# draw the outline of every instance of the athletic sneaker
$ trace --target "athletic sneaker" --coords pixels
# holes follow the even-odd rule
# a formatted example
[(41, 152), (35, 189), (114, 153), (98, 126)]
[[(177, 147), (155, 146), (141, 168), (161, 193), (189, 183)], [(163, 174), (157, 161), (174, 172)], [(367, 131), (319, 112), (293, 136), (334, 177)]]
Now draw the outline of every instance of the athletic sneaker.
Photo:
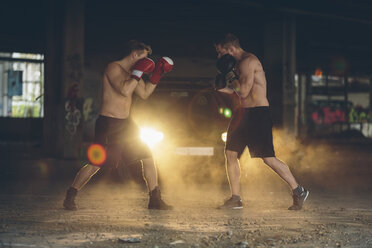
[(303, 204), (307, 198), (309, 194), (309, 191), (302, 187), (301, 188), (301, 193), (297, 194), (293, 193), (292, 198), (293, 196), (293, 205), (288, 208), (290, 210), (301, 210), (303, 205)]
[(75, 201), (74, 201), (77, 194), (77, 190), (74, 188), (70, 187), (67, 191), (66, 193), (66, 197), (63, 203), (64, 209), (67, 210), (77, 210), (77, 205), (76, 207)]
[(174, 208), (171, 206), (166, 204), (161, 198), (161, 193), (157, 186), (156, 188), (149, 193), (150, 199), (149, 197), (148, 209), (166, 210), (171, 210)]
[(240, 196), (235, 196), (235, 195), (230, 198), (231, 199), (226, 200), (224, 204), (218, 207), (218, 209), (232, 209), (234, 210), (243, 209), (243, 205)]

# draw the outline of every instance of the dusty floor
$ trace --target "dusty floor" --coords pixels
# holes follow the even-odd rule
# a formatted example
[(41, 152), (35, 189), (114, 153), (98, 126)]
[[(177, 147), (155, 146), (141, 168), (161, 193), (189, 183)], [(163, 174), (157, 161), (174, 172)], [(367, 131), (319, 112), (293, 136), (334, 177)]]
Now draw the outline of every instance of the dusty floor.
[[(173, 180), (163, 181), (163, 198), (176, 208), (172, 211), (147, 210), (147, 195), (145, 189), (137, 184), (120, 184), (105, 180), (93, 182), (85, 187), (79, 194), (77, 200), (80, 210), (70, 212), (62, 209), (64, 192), (71, 181), (59, 181), (53, 184), (49, 181), (9, 182), (1, 181), (0, 200), (0, 247), (239, 247), (372, 247), (372, 210), (371, 181), (372, 169), (371, 146), (360, 146), (340, 144), (330, 146), (319, 144), (305, 144), (301, 149), (287, 149), (291, 154), (278, 150), (281, 157), (288, 161), (296, 177), (311, 190), (303, 210), (293, 212), (286, 209), (291, 203), (290, 194), (285, 184), (272, 172), (260, 164), (242, 165), (242, 192), (244, 209), (225, 211), (215, 209), (229, 194), (227, 185), (217, 180), (203, 184), (181, 184), (176, 172), (168, 168), (168, 173), (174, 175)], [(139, 243), (126, 243), (128, 239)], [(159, 165), (159, 170), (166, 170)]]
[[(182, 196), (169, 198), (165, 193), (164, 198), (176, 207), (173, 211), (146, 210), (147, 196), (143, 191), (137, 188), (124, 188), (108, 184), (99, 186), (88, 187), (78, 199), (80, 210), (71, 212), (63, 210), (61, 206), (62, 198), (61, 188), (42, 193), (4, 194), (0, 196), (1, 205), (0, 234), (0, 247), (372, 247), (372, 200), (369, 194), (341, 194), (321, 192), (312, 192), (303, 210), (295, 212), (286, 210), (291, 200), (286, 192), (269, 192), (260, 195), (246, 196), (244, 200), (245, 208), (241, 210), (220, 211), (214, 208), (223, 201), (223, 195), (219, 190), (202, 188), (198, 197)], [(119, 238), (138, 238), (140, 242), (132, 244), (120, 242)]]

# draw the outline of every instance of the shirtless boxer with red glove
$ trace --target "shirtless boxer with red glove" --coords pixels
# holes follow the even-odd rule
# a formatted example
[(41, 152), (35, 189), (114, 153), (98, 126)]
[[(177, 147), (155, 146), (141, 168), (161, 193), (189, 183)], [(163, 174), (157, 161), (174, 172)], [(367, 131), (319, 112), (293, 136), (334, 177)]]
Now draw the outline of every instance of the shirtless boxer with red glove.
[[(143, 166), (143, 173), (149, 192), (149, 199), (148, 208), (153, 209), (168, 210), (173, 208), (163, 201), (158, 186), (157, 170), (150, 150), (144, 143), (139, 140), (139, 129), (135, 122), (130, 118), (130, 110), (133, 92), (144, 99), (148, 98), (154, 91), (158, 82), (164, 74), (171, 71), (173, 67), (173, 61), (167, 57), (162, 57), (155, 65), (154, 61), (147, 57), (152, 52), (150, 46), (138, 41), (131, 41), (128, 45), (128, 49), (123, 59), (108, 64), (105, 70), (102, 80), (102, 103), (99, 116), (96, 121), (95, 132), (95, 143), (99, 144), (105, 148), (107, 157), (105, 164), (88, 163), (79, 170), (71, 186), (67, 191), (63, 205), (66, 210), (76, 210), (75, 198), (78, 192), (102, 166), (117, 166), (121, 160), (127, 164), (141, 161)], [(145, 81), (141, 78), (145, 74), (151, 74), (150, 81)]]

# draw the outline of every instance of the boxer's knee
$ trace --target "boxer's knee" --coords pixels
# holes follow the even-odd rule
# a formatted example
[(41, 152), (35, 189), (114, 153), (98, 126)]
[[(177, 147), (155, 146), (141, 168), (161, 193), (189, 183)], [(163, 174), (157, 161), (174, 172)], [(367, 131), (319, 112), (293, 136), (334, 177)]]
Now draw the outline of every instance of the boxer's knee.
[(266, 165), (270, 165), (272, 162), (271, 158), (265, 157), (267, 158), (262, 158), (262, 160)]
[(99, 171), (100, 167), (95, 165), (90, 164), (86, 164), (82, 169), (83, 170), (87, 173), (93, 175)]
[(154, 158), (144, 158), (146, 159), (142, 159), (143, 166), (154, 166), (155, 164), (154, 160), (152, 159)]
[(100, 170), (100, 166), (92, 165), (90, 166), (92, 167), (91, 170), (94, 174), (95, 173), (99, 171)]
[(270, 167), (275, 171), (277, 171), (277, 169), (284, 167), (282, 166), (286, 166), (285, 164), (275, 157), (264, 157), (266, 158), (262, 158), (262, 160), (266, 165)]
[(273, 164), (277, 161), (276, 157), (266, 157), (262, 158), (262, 160), (265, 164), (269, 166)]

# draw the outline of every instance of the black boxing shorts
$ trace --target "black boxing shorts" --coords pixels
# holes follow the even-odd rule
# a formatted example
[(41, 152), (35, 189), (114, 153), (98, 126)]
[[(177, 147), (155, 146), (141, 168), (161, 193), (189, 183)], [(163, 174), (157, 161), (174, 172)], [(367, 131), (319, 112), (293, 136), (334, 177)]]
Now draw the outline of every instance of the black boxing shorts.
[(128, 164), (147, 158), (152, 158), (151, 152), (147, 145), (140, 140), (140, 129), (131, 118), (123, 119), (119, 119), (100, 115), (97, 119), (95, 125), (95, 137), (94, 142), (102, 145), (106, 150), (107, 157), (105, 165), (118, 167), (119, 162), (123, 161)]
[(227, 137), (225, 148), (227, 150), (236, 151), (238, 154), (239, 159), (247, 145), (252, 158), (256, 158), (275, 157), (275, 154), (273, 144), (272, 129), (273, 125), (269, 106), (259, 106), (261, 107), (243, 108), (238, 109), (231, 121), (228, 128)]

